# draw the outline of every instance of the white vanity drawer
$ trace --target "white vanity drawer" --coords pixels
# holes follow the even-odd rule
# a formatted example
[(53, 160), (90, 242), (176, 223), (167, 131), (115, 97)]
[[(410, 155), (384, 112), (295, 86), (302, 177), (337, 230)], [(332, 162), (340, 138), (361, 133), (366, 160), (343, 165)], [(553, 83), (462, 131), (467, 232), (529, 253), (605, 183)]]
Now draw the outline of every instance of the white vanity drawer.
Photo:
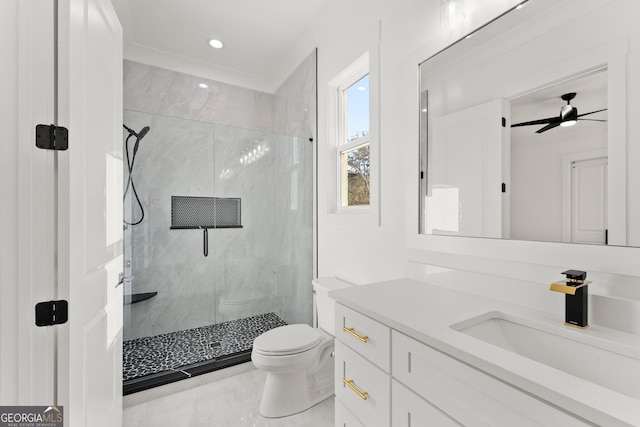
[(337, 339), (343, 342), (386, 372), (390, 372), (390, 339), (391, 335), (390, 328), (370, 318), (340, 304), (336, 304), (336, 329), (335, 334)]
[(352, 412), (345, 407), (339, 400), (335, 400), (335, 427), (367, 427), (359, 421)]
[(378, 368), (341, 342), (336, 340), (335, 347), (335, 372), (336, 376), (335, 387), (336, 400), (340, 402), (354, 414), (362, 424), (368, 427), (385, 427), (390, 425), (390, 376)]
[(461, 424), (410, 390), (394, 379), (392, 381), (392, 427), (438, 426), (439, 427), (460, 427)]
[(537, 426), (544, 425), (583, 426), (589, 425), (565, 412), (555, 408), (476, 369), (394, 330), (392, 337), (393, 344), (392, 367), (393, 376), (435, 406), (463, 425), (486, 426)]

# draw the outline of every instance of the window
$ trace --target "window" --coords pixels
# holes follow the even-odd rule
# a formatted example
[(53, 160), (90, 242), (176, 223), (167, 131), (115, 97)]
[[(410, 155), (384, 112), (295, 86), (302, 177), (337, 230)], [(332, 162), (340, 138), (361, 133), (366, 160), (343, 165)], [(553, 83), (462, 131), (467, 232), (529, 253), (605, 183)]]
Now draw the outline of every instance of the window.
[(327, 183), (327, 209), (329, 221), (337, 225), (370, 226), (380, 226), (380, 137), (379, 52), (378, 48), (365, 52), (327, 83), (327, 130), (330, 155), (327, 159), (330, 164), (318, 173), (327, 173), (326, 179), (321, 179), (322, 184)]
[(370, 181), (370, 106), (369, 74), (359, 73), (338, 88), (338, 96), (340, 104), (338, 121), (340, 130), (338, 144), (339, 193), (340, 207), (369, 205), (371, 192)]

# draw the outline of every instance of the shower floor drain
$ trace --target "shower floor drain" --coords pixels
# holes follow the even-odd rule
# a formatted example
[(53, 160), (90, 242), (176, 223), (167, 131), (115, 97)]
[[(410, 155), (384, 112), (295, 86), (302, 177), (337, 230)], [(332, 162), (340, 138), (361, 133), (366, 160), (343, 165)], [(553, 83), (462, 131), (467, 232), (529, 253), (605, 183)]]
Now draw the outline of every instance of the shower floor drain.
[(213, 348), (216, 347), (221, 346), (221, 342), (211, 342), (209, 345), (209, 347)]

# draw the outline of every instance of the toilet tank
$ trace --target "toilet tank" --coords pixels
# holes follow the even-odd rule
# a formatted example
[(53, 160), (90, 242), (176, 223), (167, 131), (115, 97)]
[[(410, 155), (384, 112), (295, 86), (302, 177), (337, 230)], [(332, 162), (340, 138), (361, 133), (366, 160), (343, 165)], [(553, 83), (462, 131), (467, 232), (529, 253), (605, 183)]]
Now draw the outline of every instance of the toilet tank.
[(335, 301), (328, 296), (328, 292), (332, 290), (350, 287), (354, 285), (332, 277), (317, 278), (312, 280), (312, 285), (314, 293), (314, 314), (314, 327), (320, 328), (335, 337)]

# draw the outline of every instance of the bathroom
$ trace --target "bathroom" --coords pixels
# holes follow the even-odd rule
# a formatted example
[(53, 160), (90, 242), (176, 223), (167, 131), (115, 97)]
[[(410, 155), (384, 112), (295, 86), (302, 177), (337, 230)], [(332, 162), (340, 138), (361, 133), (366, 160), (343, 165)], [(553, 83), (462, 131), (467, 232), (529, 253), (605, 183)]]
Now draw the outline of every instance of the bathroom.
[[(311, 246), (313, 268), (305, 284), (310, 292), (311, 278), (332, 276), (359, 285), (407, 278), (509, 303), (525, 312), (538, 310), (561, 320), (564, 309), (563, 296), (549, 291), (549, 283), (562, 279), (562, 272), (571, 269), (588, 271), (591, 325), (603, 325), (636, 336), (640, 333), (639, 317), (640, 293), (637, 227), (633, 222), (639, 205), (636, 192), (627, 189), (627, 210), (608, 220), (627, 223), (627, 243), (614, 246), (572, 244), (543, 241), (456, 237), (420, 234), (419, 133), (418, 64), (491, 19), (518, 5), (518, 1), (499, 0), (488, 2), (466, 0), (464, 18), (455, 29), (443, 27), (441, 0), (420, 2), (325, 2), (305, 32), (289, 50), (294, 55), (281, 62), (287, 77), (317, 49), (317, 129), (311, 134), (296, 134), (300, 144), (314, 137), (312, 159), (314, 204), (312, 212), (316, 235)], [(365, 53), (369, 54), (371, 85), (371, 199), (369, 207), (347, 212), (336, 207), (337, 176), (334, 145), (329, 140), (333, 122), (330, 116), (335, 109), (332, 94), (334, 80)], [(162, 69), (170, 69), (166, 58), (135, 45), (125, 45), (125, 61), (143, 63)], [(190, 241), (186, 248), (194, 261), (205, 260), (202, 252), (203, 234), (201, 230), (168, 230), (169, 234), (183, 233)], [(152, 129), (140, 143), (139, 166), (152, 154), (154, 125), (149, 121), (131, 117), (132, 129), (138, 131), (145, 125)], [(523, 9), (541, 4), (555, 11), (558, 20), (573, 16), (575, 10), (566, 2), (531, 0)], [(200, 65), (179, 60), (183, 67), (175, 71), (213, 81), (225, 80)], [(628, 144), (625, 148), (627, 182), (631, 185), (640, 181), (632, 162), (640, 154), (636, 146)], [(637, 109), (636, 96), (627, 99), (627, 139), (632, 141), (637, 132), (631, 113)], [(210, 258), (214, 253), (220, 235), (246, 230), (209, 230)], [(609, 2), (590, 0), (580, 6), (590, 11)], [(3, 402), (10, 402), (11, 384), (3, 382)], [(637, 73), (637, 64), (629, 53), (629, 77)], [(637, 94), (637, 86), (630, 79), (625, 92)], [(311, 322), (311, 315), (306, 318), (288, 322)], [(613, 126), (613, 111), (609, 111), (609, 127)], [(571, 102), (581, 108), (579, 95)], [(151, 303), (162, 294), (158, 295), (139, 304)], [(237, 197), (229, 193), (219, 197)], [(580, 112), (593, 111), (590, 106)], [(5, 371), (12, 365), (3, 363)], [(267, 92), (277, 89), (275, 83)], [(310, 308), (310, 299), (303, 303)], [(628, 8), (632, 2), (622, 2)]]
[[(589, 267), (593, 261), (579, 268), (573, 258), (586, 259), (595, 256), (599, 249), (583, 245), (567, 249), (556, 243), (562, 238), (550, 238), (543, 234), (541, 239), (517, 237), (510, 241), (495, 242), (490, 240), (414, 234), (419, 221), (407, 213), (411, 208), (397, 209), (404, 205), (414, 206), (419, 191), (413, 178), (389, 171), (402, 169), (402, 164), (415, 164), (420, 155), (420, 148), (414, 142), (419, 138), (409, 130), (420, 129), (418, 125), (398, 129), (398, 123), (409, 124), (407, 117), (414, 117), (412, 104), (406, 99), (415, 99), (414, 88), (401, 84), (401, 73), (410, 73), (409, 64), (418, 64), (457, 37), (470, 31), (464, 28), (446, 29), (442, 27), (440, 15), (431, 17), (437, 22), (438, 37), (430, 44), (414, 42), (412, 54), (407, 58), (410, 46), (403, 46), (404, 57), (396, 61), (394, 43), (406, 42), (413, 35), (418, 39), (426, 29), (417, 24), (398, 34), (386, 28), (398, 29), (399, 23), (393, 19), (407, 19), (400, 11), (393, 14), (382, 6), (380, 11), (371, 10), (372, 19), (368, 26), (363, 25), (359, 43), (342, 46), (340, 33), (317, 42), (318, 119), (317, 214), (318, 233), (317, 272), (314, 277), (333, 276), (351, 283), (362, 284), (384, 281), (404, 277), (457, 288), (476, 295), (502, 293), (505, 287), (523, 287), (514, 293), (504, 290), (504, 296), (494, 298), (508, 301), (527, 308), (540, 309), (553, 313), (562, 313), (562, 297), (541, 286), (537, 289), (534, 284), (563, 279), (561, 272), (573, 268), (588, 270), (592, 299), (601, 298), (606, 292), (633, 292), (633, 274), (626, 274), (629, 267), (617, 271), (620, 290), (611, 290), (606, 266), (600, 270)], [(333, 126), (330, 117), (335, 100), (329, 92), (337, 77), (361, 57), (361, 51), (368, 51), (372, 104), (371, 116), (402, 118), (396, 122), (381, 120), (379, 124), (371, 119), (371, 205), (357, 212), (344, 212), (332, 200), (336, 171), (328, 156), (333, 156), (329, 143), (322, 140), (323, 126)], [(592, 322), (616, 324), (617, 320), (605, 319), (607, 302), (591, 308)], [(600, 107), (588, 103), (586, 90), (580, 90), (573, 102), (583, 114)], [(468, 1), (464, 3), (468, 14), (497, 14), (488, 5), (473, 11), (474, 3)], [(606, 132), (613, 119), (610, 115), (608, 124), (587, 123), (589, 133)], [(516, 220), (517, 205), (512, 205), (512, 234), (521, 235), (516, 225), (526, 220)], [(391, 100), (396, 99), (402, 113), (393, 112), (394, 104), (383, 102), (376, 106), (376, 98), (385, 99), (385, 92)], [(625, 323), (633, 318), (635, 312), (625, 299), (624, 310), (631, 310), (625, 318)], [(517, 129), (538, 138), (554, 136), (553, 131), (539, 136), (525, 128)], [(585, 135), (580, 135), (581, 145), (593, 150), (598, 147), (593, 143), (587, 143)], [(402, 136), (392, 143), (381, 136), (385, 132)], [(450, 102), (448, 107), (474, 104), (474, 100)], [(571, 90), (552, 85), (550, 92), (557, 91), (558, 96)], [(531, 245), (537, 245), (540, 250), (531, 258)], [(637, 325), (623, 329), (637, 334)], [(572, 78), (567, 87), (577, 87), (577, 82)], [(611, 250), (634, 251), (629, 248), (605, 248)], [(437, 87), (428, 91), (437, 99)], [(405, 188), (402, 192), (392, 191), (393, 186)], [(389, 247), (404, 248), (404, 251), (390, 251)], [(610, 233), (613, 237), (616, 233), (612, 222)], [(376, 26), (375, 15), (383, 16)], [(454, 276), (448, 276), (447, 268), (455, 272)], [(339, 45), (341, 55), (333, 54)], [(616, 169), (610, 157), (610, 170)], [(512, 133), (512, 139), (523, 137)], [(432, 16), (426, 11), (419, 16)], [(540, 239), (547, 242), (526, 242)], [(517, 111), (513, 110), (515, 124)]]

